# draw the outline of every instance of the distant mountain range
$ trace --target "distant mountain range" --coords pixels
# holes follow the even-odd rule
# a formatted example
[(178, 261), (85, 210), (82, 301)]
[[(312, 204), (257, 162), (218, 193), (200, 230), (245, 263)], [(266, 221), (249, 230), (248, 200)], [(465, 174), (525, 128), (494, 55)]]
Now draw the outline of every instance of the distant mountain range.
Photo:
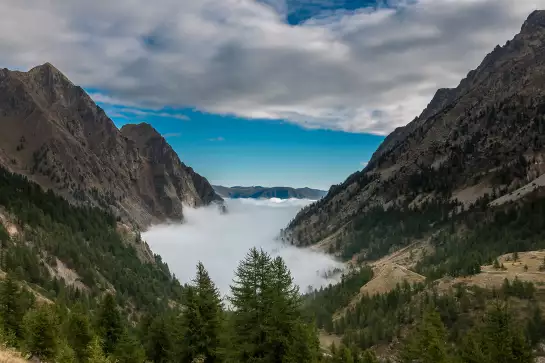
[(328, 192), (321, 190), (308, 188), (274, 187), (252, 186), (247, 187), (239, 186), (228, 187), (215, 185), (213, 187), (216, 193), (224, 198), (251, 198), (255, 199), (266, 198), (274, 198), (287, 199), (291, 198), (304, 199), (310, 199), (317, 200), (325, 196)]

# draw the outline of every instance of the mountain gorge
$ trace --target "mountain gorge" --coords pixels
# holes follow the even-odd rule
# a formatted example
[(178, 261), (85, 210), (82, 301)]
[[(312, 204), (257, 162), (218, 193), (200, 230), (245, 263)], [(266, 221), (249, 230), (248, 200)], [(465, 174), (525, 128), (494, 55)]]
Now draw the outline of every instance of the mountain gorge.
[(24, 175), (73, 202), (83, 203), (114, 210), (116, 214), (143, 228), (160, 221), (183, 218), (182, 205), (199, 206), (221, 201), (207, 180), (182, 163), (163, 137), (148, 124), (126, 125), (122, 130), (118, 129), (101, 108), (97, 106), (81, 87), (73, 85), (59, 70), (47, 62), (26, 72), (0, 70), (0, 124), (5, 131), (0, 134), (0, 165), (14, 172)]
[[(365, 169), (352, 175), (344, 182), (331, 188), (326, 197), (301, 211), (284, 232), (287, 238), (301, 245), (320, 243), (325, 246), (336, 244), (331, 250), (341, 251), (356, 238), (361, 240), (367, 238), (357, 233), (363, 225), (372, 229), (368, 222), (380, 214), (382, 219), (392, 216), (392, 223), (398, 223), (401, 211), (422, 215), (422, 210), (441, 210), (422, 223), (433, 224), (445, 216), (465, 210), (483, 199), (494, 205), (522, 197), (530, 192), (536, 192), (543, 184), (540, 177), (545, 171), (545, 82), (545, 11), (535, 11), (528, 18), (517, 35), (502, 47), (498, 46), (486, 57), (478, 68), (468, 73), (456, 88), (439, 90), (422, 114), (404, 127), (398, 128), (387, 137), (375, 153)], [(363, 252), (369, 247), (367, 242), (361, 242), (359, 246)], [(360, 248), (353, 248), (345, 254), (360, 253)]]
[[(545, 356), (545, 316), (542, 312), (545, 281), (545, 11), (532, 12), (514, 39), (496, 48), (453, 89), (439, 89), (425, 110), (415, 120), (389, 134), (366, 166), (326, 192), (307, 188), (214, 186), (183, 162), (162, 135), (148, 123), (128, 124), (119, 129), (81, 88), (73, 84), (49, 62), (25, 72), (0, 69), (0, 244), (0, 343), (48, 362), (77, 363), (277, 362), (340, 363), (416, 362), (425, 363), (529, 363)], [(277, 228), (272, 213), (249, 209), (250, 220), (233, 207), (232, 220), (208, 208), (184, 210), (186, 206), (222, 205), (222, 198), (305, 198), (318, 200), (302, 209), (281, 234), (280, 239), (327, 259), (319, 250), (339, 257), (330, 271), (313, 270), (302, 250), (271, 240)], [(160, 255), (154, 255), (139, 232), (152, 224), (187, 217), (186, 230), (159, 231), (157, 238), (180, 249), (164, 249), (177, 265), (198, 264), (195, 278), (186, 284), (188, 271), (174, 275)], [(221, 268), (231, 258), (238, 263), (232, 280), (222, 282), (226, 290), (220, 290), (194, 252), (210, 255), (213, 249), (219, 258), (210, 260), (210, 266)], [(311, 283), (302, 295), (282, 257), (314, 277), (338, 279), (338, 283), (316, 288)], [(247, 256), (229, 256), (244, 239), (249, 241)], [(209, 246), (194, 236), (202, 230), (212, 231)], [(292, 202), (297, 209), (308, 201), (272, 202), (277, 209)], [(230, 201), (242, 208), (268, 202)], [(275, 245), (270, 256), (263, 248), (265, 238)], [(192, 221), (192, 212), (203, 217)]]

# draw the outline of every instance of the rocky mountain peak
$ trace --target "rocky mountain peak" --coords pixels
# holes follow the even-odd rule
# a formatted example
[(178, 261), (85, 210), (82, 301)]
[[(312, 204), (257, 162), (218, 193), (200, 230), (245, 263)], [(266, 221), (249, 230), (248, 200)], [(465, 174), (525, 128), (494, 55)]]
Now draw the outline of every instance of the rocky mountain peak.
[(200, 206), (222, 199), (214, 193), (208, 181), (180, 162), (175, 152), (161, 135), (148, 124), (126, 126), (123, 133), (81, 87), (75, 85), (53, 65), (46, 63), (25, 72), (0, 70), (0, 127), (11, 132), (0, 133), (0, 164), (15, 172), (22, 174), (76, 203), (86, 203), (112, 209), (118, 214), (143, 227), (159, 221), (183, 218), (183, 205)]
[(138, 146), (143, 146), (147, 144), (151, 140), (160, 140), (166, 142), (160, 133), (154, 128), (149, 124), (144, 122), (137, 124), (127, 124), (123, 126), (120, 131), (123, 135), (136, 142)]
[(356, 220), (363, 224), (368, 211), (377, 209), (414, 208), (439, 201), (444, 205), (462, 204), (467, 207), (486, 195), (499, 197), (516, 191), (545, 173), (545, 58), (545, 11), (532, 12), (522, 27), (521, 32), (503, 46), (498, 46), (490, 52), (476, 69), (469, 72), (455, 89), (439, 89), (421, 115), (408, 124), (393, 131), (381, 144), (364, 170), (353, 174), (343, 183), (331, 188), (327, 196), (301, 212), (288, 227), (288, 233), (300, 244), (318, 243), (329, 239), (349, 240)]
[(532, 33), (536, 31), (540, 28), (545, 28), (545, 10), (535, 10), (535, 11), (531, 13), (523, 25), (521, 29), (521, 33)]

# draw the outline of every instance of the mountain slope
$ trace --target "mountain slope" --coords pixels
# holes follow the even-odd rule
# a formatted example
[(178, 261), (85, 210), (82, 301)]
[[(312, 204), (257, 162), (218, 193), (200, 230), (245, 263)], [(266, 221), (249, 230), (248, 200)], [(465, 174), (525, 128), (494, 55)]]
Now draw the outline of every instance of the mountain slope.
[(82, 88), (71, 83), (63, 74), (47, 62), (26, 72), (0, 70), (0, 125), (5, 132), (0, 133), (0, 164), (17, 173), (25, 175), (46, 188), (51, 189), (71, 201), (87, 202), (93, 205), (114, 209), (117, 214), (128, 218), (142, 227), (161, 220), (182, 218), (182, 203), (198, 206), (222, 199), (214, 193), (207, 181), (181, 163), (176, 154), (158, 133), (148, 126), (145, 133), (139, 136), (129, 131), (122, 133), (107, 116), (102, 109), (95, 104)]
[[(390, 233), (391, 225), (403, 232), (411, 222), (404, 219), (400, 226), (401, 211), (415, 211), (412, 220), (423, 218), (414, 229), (419, 232), (456, 211), (467, 208), (482, 198), (494, 199), (530, 183), (545, 172), (545, 61), (545, 11), (536, 11), (530, 15), (515, 38), (488, 54), (478, 68), (470, 72), (455, 89), (440, 89), (422, 114), (406, 126), (395, 130), (386, 138), (364, 170), (353, 174), (345, 182), (330, 189), (326, 197), (301, 211), (290, 224), (284, 234), (295, 243), (305, 245), (316, 243), (334, 235), (335, 250), (346, 250), (347, 244), (354, 244), (354, 238), (364, 225), (368, 230), (367, 237), (359, 235), (359, 247), (365, 250), (372, 242), (361, 242), (361, 238), (368, 238), (370, 233)], [(381, 252), (387, 252), (387, 247), (403, 246), (407, 241), (399, 239), (390, 241)], [(358, 253), (359, 248), (353, 248), (344, 255)], [(405, 233), (405, 238), (412, 235)]]
[(241, 186), (227, 187), (214, 185), (213, 188), (218, 194), (225, 198), (274, 198), (287, 199), (292, 198), (317, 200), (326, 195), (325, 191), (309, 188), (273, 187), (267, 187), (257, 186), (245, 187)]

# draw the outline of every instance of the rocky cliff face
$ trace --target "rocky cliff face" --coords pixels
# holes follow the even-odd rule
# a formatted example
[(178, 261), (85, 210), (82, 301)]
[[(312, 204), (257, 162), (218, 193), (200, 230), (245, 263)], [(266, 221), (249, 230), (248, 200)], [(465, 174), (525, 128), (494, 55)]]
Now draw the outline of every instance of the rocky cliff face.
[(169, 145), (151, 126), (145, 124), (128, 126), (121, 132), (107, 116), (80, 87), (74, 85), (59, 71), (47, 62), (26, 72), (18, 72), (0, 68), (0, 163), (14, 172), (22, 174), (72, 201), (86, 203), (112, 209), (118, 214), (143, 227), (155, 222), (183, 218), (182, 202), (195, 207), (215, 201), (221, 201), (207, 181), (182, 163)]
[(517, 36), (502, 47), (498, 46), (486, 57), (478, 68), (470, 72), (455, 89), (440, 89), (423, 113), (407, 125), (392, 132), (378, 149), (365, 169), (352, 175), (342, 184), (333, 186), (326, 197), (300, 212), (288, 227), (286, 234), (298, 244), (313, 244), (335, 236), (337, 240), (348, 240), (356, 218), (364, 218), (370, 209), (414, 209), (439, 200), (443, 203), (453, 203), (453, 209), (467, 207), (484, 197), (492, 199), (507, 195), (516, 198), (520, 188), (539, 188), (542, 183), (535, 181), (545, 170), (545, 11), (536, 11), (530, 15)]

